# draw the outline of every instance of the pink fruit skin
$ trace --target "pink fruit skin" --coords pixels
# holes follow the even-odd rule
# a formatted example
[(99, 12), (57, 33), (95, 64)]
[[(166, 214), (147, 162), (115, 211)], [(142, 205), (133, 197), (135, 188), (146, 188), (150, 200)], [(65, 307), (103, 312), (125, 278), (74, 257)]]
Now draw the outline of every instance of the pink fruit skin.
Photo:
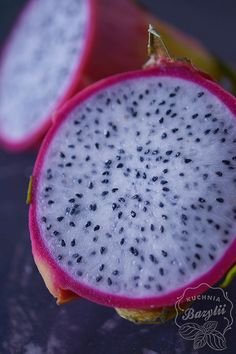
[[(90, 17), (88, 21), (88, 32), (82, 60), (78, 63), (74, 74), (70, 84), (60, 101), (56, 103), (54, 110), (50, 114), (38, 130), (27, 137), (27, 139), (17, 142), (10, 140), (0, 132), (0, 144), (6, 149), (12, 152), (22, 151), (39, 146), (43, 136), (52, 124), (52, 117), (57, 110), (70, 98), (83, 88), (91, 83), (113, 74), (137, 69), (141, 68), (147, 58), (146, 56), (147, 28), (148, 22), (146, 17), (143, 13), (132, 1), (128, 0), (111, 1), (109, 0), (87, 0), (90, 8)], [(20, 15), (15, 26), (12, 31), (4, 48), (2, 49), (0, 63), (0, 76), (1, 74), (1, 64), (6, 56), (8, 48), (24, 18), (30, 12), (31, 8), (34, 4), (35, 0), (30, 0)]]
[[(32, 245), (33, 254), (38, 265), (40, 267), (41, 262), (50, 275), (53, 295), (58, 298), (58, 303), (66, 302), (67, 297), (60, 296), (59, 292), (63, 289), (69, 291), (69, 295), (80, 296), (101, 304), (112, 307), (132, 309), (148, 309), (159, 308), (165, 306), (173, 306), (177, 298), (182, 295), (186, 287), (195, 287), (202, 283), (213, 285), (223, 277), (226, 272), (236, 261), (236, 237), (214, 268), (186, 286), (177, 289), (165, 295), (155, 297), (135, 298), (121, 296), (119, 295), (107, 294), (85, 285), (73, 279), (64, 271), (58, 265), (49, 252), (40, 234), (40, 230), (37, 220), (37, 208), (38, 178), (43, 167), (44, 158), (51, 141), (62, 123), (67, 116), (75, 107), (100, 90), (107, 89), (112, 85), (130, 79), (143, 78), (155, 76), (159, 77), (164, 76), (178, 77), (198, 84), (216, 96), (226, 105), (236, 118), (236, 99), (212, 81), (188, 65), (183, 63), (170, 63), (162, 62), (158, 67), (117, 75), (101, 81), (84, 90), (68, 102), (58, 113), (55, 124), (51, 128), (46, 137), (42, 145), (34, 168), (33, 179), (32, 200), (29, 213), (29, 223)], [(192, 295), (197, 295), (207, 290), (207, 286), (203, 286), (198, 289), (192, 291)], [(41, 268), (41, 273), (45, 279), (44, 271)], [(182, 302), (186, 302), (185, 297)]]

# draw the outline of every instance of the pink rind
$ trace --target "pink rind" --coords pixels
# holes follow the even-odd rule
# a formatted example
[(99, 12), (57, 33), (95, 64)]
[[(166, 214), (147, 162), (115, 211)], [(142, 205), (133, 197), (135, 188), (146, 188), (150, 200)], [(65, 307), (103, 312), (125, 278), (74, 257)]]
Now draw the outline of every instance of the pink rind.
[[(51, 141), (62, 123), (70, 112), (81, 103), (97, 92), (122, 81), (144, 77), (144, 78), (153, 76), (157, 77), (168, 76), (184, 79), (198, 84), (213, 94), (221, 100), (236, 117), (236, 99), (214, 82), (208, 79), (194, 69), (185, 64), (179, 63), (167, 64), (163, 63), (159, 67), (143, 70), (135, 71), (110, 77), (95, 84), (84, 90), (72, 99), (58, 112), (55, 124), (50, 129), (41, 147), (33, 172), (34, 180), (32, 194), (32, 202), (30, 206), (29, 217), (29, 224), (33, 251), (45, 262), (50, 266), (53, 271), (54, 280), (60, 288), (69, 290), (80, 296), (101, 304), (112, 307), (136, 309), (147, 309), (156, 308), (164, 306), (173, 306), (179, 296), (181, 296), (187, 287), (195, 287), (202, 283), (213, 285), (222, 278), (227, 271), (236, 261), (236, 237), (219, 261), (216, 264), (213, 269), (204, 274), (196, 280), (191, 282), (185, 286), (160, 296), (156, 296), (140, 298), (134, 298), (105, 293), (94, 288), (87, 286), (72, 278), (56, 263), (46, 246), (41, 236), (39, 226), (37, 220), (37, 204), (38, 180), (43, 166), (44, 158)], [(207, 290), (207, 286), (203, 286), (193, 291), (192, 295), (197, 295)]]

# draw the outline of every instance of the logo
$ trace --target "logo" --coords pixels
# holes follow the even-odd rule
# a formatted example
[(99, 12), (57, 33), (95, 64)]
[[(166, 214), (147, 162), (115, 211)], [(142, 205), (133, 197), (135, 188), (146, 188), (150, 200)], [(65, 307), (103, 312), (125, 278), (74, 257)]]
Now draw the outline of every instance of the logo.
[[(232, 302), (228, 297), (228, 293), (221, 288), (208, 286), (210, 285), (203, 283), (194, 288), (187, 288), (182, 295), (177, 300), (175, 307), (176, 311), (175, 322), (179, 329), (179, 333), (182, 338), (193, 341), (193, 348), (196, 350), (208, 346), (212, 349), (217, 351), (221, 351), (227, 349), (227, 344), (225, 336), (226, 332), (232, 328), (233, 320), (232, 314), (233, 306)], [(203, 291), (209, 290), (201, 295), (193, 296), (193, 290), (196, 294), (196, 288), (201, 292), (201, 287)]]

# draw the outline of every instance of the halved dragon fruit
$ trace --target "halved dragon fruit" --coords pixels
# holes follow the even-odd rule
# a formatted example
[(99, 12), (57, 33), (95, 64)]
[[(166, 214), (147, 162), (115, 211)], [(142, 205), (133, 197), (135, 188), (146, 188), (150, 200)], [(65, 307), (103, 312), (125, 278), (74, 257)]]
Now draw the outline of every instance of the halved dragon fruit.
[[(37, 265), (49, 289), (59, 304), (80, 296), (104, 305), (115, 307), (122, 316), (139, 321), (153, 321), (173, 306), (178, 296), (182, 295), (185, 287), (195, 287), (201, 283), (214, 284), (221, 278), (236, 260), (236, 175), (236, 100), (208, 77), (195, 69), (190, 64), (161, 58), (157, 66), (112, 77), (95, 84), (73, 98), (59, 113), (40, 150), (34, 170), (30, 215), (30, 226), (33, 254)], [(204, 286), (192, 291), (194, 295), (204, 290)]]
[[(97, 80), (115, 73), (137, 69), (141, 67), (145, 59), (146, 33), (146, 27), (149, 22), (156, 23), (152, 16), (138, 8), (132, 0), (121, 0), (112, 2), (108, 0), (30, 0), (19, 19), (2, 53), (0, 64), (0, 141), (5, 148), (14, 151), (24, 150), (30, 148), (38, 143), (51, 124), (51, 118), (54, 112), (68, 99), (85, 86)], [(158, 19), (157, 24), (172, 53), (181, 56), (187, 56), (197, 65), (219, 79), (219, 69), (218, 64), (202, 45), (179, 32)]]
[[(72, 0), (68, 1), (60, 0), (30, 0), (19, 19), (3, 51), (0, 66), (0, 135), (3, 145), (10, 150), (23, 150), (32, 146), (41, 138), (50, 125), (53, 112), (80, 89), (92, 82), (112, 74), (140, 67), (145, 59), (145, 39), (146, 23), (140, 10), (130, 1), (124, 0), (116, 1), (112, 3), (108, 0)], [(138, 39), (142, 40), (139, 45), (133, 45)]]

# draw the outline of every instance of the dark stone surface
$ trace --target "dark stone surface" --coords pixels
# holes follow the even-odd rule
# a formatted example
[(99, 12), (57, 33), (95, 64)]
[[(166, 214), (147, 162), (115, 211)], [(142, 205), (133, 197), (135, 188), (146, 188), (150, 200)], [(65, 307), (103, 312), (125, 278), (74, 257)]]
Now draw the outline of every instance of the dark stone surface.
[[(192, 341), (183, 340), (178, 333), (178, 329), (173, 321), (161, 326), (138, 326), (121, 319), (112, 309), (103, 307), (84, 300), (80, 300), (63, 306), (58, 307), (46, 288), (35, 266), (32, 258), (27, 221), (28, 208), (25, 203), (28, 180), (36, 154), (32, 153), (13, 155), (0, 151), (0, 194), (1, 198), (0, 215), (1, 244), (0, 249), (0, 350), (0, 354), (105, 354), (182, 354), (213, 353), (214, 351), (206, 348), (196, 351), (192, 350)], [(210, 0), (200, 1), (179, 0), (178, 4), (173, 0), (158, 1), (152, 0), (143, 1), (164, 19), (171, 21), (187, 32), (195, 35), (206, 43), (208, 47), (233, 63), (236, 57), (235, 34), (235, 1)], [(4, 39), (12, 23), (24, 1), (20, 0), (0, 0), (0, 42)], [(223, 353), (232, 354), (236, 352), (235, 326), (226, 336), (228, 347)], [(230, 299), (235, 302), (236, 284), (228, 289)]]

